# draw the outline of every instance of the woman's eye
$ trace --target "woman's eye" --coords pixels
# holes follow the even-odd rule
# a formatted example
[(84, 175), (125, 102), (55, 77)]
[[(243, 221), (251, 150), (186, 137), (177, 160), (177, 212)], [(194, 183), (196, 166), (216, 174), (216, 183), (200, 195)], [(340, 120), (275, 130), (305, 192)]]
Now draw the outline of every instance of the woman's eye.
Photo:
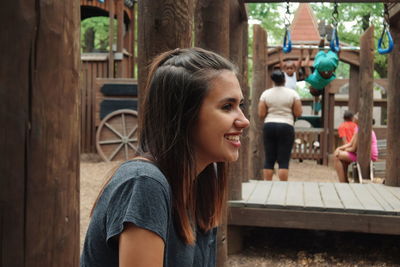
[(240, 103), (239, 106), (242, 111), (244, 111), (246, 107), (247, 106), (243, 103)]
[(230, 111), (232, 108), (232, 104), (224, 104), (222, 107), (222, 109), (226, 111)]

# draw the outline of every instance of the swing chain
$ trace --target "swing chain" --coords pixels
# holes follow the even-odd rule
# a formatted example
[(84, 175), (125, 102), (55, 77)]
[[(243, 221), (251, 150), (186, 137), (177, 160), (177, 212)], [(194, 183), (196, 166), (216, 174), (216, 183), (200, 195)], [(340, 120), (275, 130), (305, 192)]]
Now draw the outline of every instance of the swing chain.
[(332, 13), (333, 23), (334, 28), (336, 28), (338, 24), (338, 16), (339, 18), (338, 5), (336, 1), (335, 1), (334, 5), (334, 9)]
[(384, 5), (383, 25), (384, 29), (389, 29), (389, 16), (388, 5), (386, 2)]
[(285, 20), (285, 28), (288, 29), (290, 25), (290, 12), (289, 5), (289, 1), (287, 1), (286, 9)]

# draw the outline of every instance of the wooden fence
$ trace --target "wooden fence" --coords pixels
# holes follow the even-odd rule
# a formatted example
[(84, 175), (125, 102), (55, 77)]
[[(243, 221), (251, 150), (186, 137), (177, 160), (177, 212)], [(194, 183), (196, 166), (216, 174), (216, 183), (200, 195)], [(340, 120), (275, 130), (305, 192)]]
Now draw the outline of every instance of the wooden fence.
[(316, 160), (321, 163), (323, 158), (322, 144), (323, 128), (295, 128), (295, 140), (292, 151), (292, 159), (309, 160)]
[(81, 88), (81, 153), (92, 153), (96, 152), (95, 147), (95, 133), (96, 129), (95, 125), (96, 117), (96, 108), (95, 82), (96, 78), (101, 77), (109, 77), (107, 54), (93, 54), (87, 55), (83, 54), (82, 57), (80, 90)]

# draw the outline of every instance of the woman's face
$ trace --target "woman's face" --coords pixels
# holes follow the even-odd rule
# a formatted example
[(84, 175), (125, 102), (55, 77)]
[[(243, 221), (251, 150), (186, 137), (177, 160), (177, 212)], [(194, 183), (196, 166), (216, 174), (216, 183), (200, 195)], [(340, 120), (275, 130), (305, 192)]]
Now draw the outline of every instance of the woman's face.
[(242, 109), (243, 101), (243, 97), (237, 77), (232, 71), (223, 71), (221, 74), (211, 81), (207, 94), (200, 108), (198, 120), (194, 130), (194, 143), (196, 162), (197, 166), (201, 169), (213, 162), (220, 162), (233, 161), (237, 160), (239, 155), (240, 137), (243, 133), (243, 129), (249, 126), (249, 122), (243, 113)]

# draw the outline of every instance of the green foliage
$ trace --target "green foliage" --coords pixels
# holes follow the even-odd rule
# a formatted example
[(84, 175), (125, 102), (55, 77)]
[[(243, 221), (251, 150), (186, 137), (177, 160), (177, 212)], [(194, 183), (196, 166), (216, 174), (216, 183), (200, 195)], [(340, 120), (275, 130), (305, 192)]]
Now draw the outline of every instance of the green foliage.
[[(374, 25), (375, 41), (375, 48), (377, 48), (377, 43), (383, 29), (383, 3), (338, 3), (338, 9), (339, 17), (338, 32), (340, 41), (353, 46), (360, 46), (360, 37), (369, 25)], [(286, 8), (286, 3), (275, 3), (263, 4), (260, 3), (256, 4), (248, 4), (249, 18), (254, 20), (259, 20), (263, 28), (267, 30), (268, 34), (268, 44), (282, 44), (285, 27), (284, 23)], [(311, 6), (318, 20), (324, 20), (328, 24), (332, 24), (332, 12), (334, 9), (334, 3), (313, 3)], [(387, 77), (387, 55), (380, 55), (375, 49), (375, 69), (377, 77)], [(337, 77), (344, 78), (349, 76), (349, 65), (341, 63), (336, 71)], [(249, 33), (249, 54), (252, 55), (252, 31), (250, 28)], [(296, 13), (297, 5), (290, 3), (290, 9), (291, 13)]]
[[(93, 29), (95, 33), (94, 46), (94, 52), (104, 52), (109, 51), (109, 17), (92, 17), (85, 20), (81, 22), (81, 46), (83, 51), (86, 51), (87, 46), (86, 33), (89, 29)], [(117, 20), (114, 20), (115, 32), (117, 31)], [(114, 42), (115, 40), (115, 34), (114, 36)]]
[[(286, 4), (276, 3), (263, 4), (261, 3), (249, 3), (248, 6), (248, 10), (249, 18), (252, 19), (258, 20), (261, 22), (261, 26), (268, 32), (268, 43), (273, 44), (280, 43), (283, 39), (285, 28), (284, 14), (286, 10)], [(294, 12), (291, 7), (291, 12)]]

